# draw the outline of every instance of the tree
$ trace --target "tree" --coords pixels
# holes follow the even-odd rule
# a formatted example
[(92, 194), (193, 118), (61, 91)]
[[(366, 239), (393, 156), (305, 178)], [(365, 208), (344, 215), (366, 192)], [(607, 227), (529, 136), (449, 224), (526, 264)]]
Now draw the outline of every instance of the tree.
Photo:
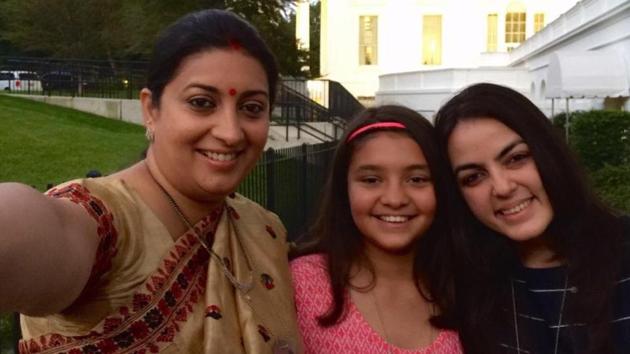
[(0, 38), (23, 50), (61, 58), (100, 59), (146, 59), (159, 32), (165, 27), (186, 13), (196, 10), (211, 8), (228, 9), (238, 14), (256, 26), (277, 56), (282, 73), (298, 75), (301, 66), (298, 62), (299, 55), (294, 33), (291, 29), (289, 17), (293, 0), (102, 0), (0, 0), (0, 19), (5, 27)]

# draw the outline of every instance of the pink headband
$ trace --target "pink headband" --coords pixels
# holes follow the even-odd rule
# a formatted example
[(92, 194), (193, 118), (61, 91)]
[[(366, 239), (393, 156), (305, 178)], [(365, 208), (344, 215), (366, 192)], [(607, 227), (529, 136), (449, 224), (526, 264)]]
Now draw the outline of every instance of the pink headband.
[(367, 131), (376, 129), (391, 128), (406, 129), (405, 125), (401, 123), (397, 122), (378, 122), (363, 126), (354, 131), (352, 134), (350, 134), (346, 141), (348, 143), (358, 136)]

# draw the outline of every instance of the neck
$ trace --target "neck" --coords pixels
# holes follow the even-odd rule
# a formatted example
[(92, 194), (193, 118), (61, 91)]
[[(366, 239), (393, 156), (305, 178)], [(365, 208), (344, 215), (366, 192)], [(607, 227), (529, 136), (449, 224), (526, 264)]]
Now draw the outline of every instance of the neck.
[(413, 281), (413, 267), (415, 252), (409, 251), (402, 253), (394, 253), (385, 251), (368, 243), (365, 246), (365, 253), (366, 257), (372, 264), (374, 268), (375, 276), (380, 282), (397, 281)]
[(517, 245), (519, 256), (523, 265), (528, 268), (549, 268), (562, 265), (564, 261), (558, 257), (556, 253), (549, 244), (549, 242), (544, 235), (543, 235), (530, 240), (522, 242)]
[(196, 224), (200, 220), (214, 210), (222, 205), (223, 201), (218, 202), (214, 201), (210, 202), (197, 200), (187, 196), (187, 194), (174, 187), (162, 173), (150, 150), (143, 164), (148, 178), (155, 184), (155, 188), (160, 194), (164, 194), (164, 197), (168, 203), (169, 196), (173, 199), (176, 205), (192, 225)]

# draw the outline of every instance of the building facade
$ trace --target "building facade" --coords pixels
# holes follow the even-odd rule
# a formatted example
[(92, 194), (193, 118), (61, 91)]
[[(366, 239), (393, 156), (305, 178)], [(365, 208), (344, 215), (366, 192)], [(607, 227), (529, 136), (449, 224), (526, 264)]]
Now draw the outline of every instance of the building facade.
[(341, 82), (346, 87), (357, 97), (374, 97), (379, 88), (379, 76), (410, 71), (437, 71), (449, 68), (462, 69), (509, 66), (509, 53), (575, 4), (575, 0), (516, 0), (512, 1), (498, 0), (321, 0), (321, 24), (320, 61), (322, 77)]

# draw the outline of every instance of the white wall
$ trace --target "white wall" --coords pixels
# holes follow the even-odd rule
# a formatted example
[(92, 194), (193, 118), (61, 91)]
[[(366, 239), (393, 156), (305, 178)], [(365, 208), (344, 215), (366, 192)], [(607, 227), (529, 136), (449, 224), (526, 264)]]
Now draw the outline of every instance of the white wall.
[[(491, 55), (486, 54), (486, 29), (488, 13), (498, 13), (498, 25), (499, 51), (505, 52), (504, 33), (507, 4), (504, 0), (322, 0), (322, 15), (321, 50), (320, 55), (322, 76), (340, 82), (356, 96), (373, 96), (378, 89), (378, 76), (391, 73), (431, 69), (456, 68), (469, 68), (481, 66), (502, 66), (508, 63), (506, 53)], [(442, 64), (437, 66), (422, 66), (422, 19), (424, 15), (442, 15)], [(378, 15), (378, 65), (359, 66), (359, 19), (361, 15)], [(533, 34), (533, 13), (544, 11), (547, 23), (574, 4), (576, 0), (522, 0), (527, 10), (527, 36)]]

